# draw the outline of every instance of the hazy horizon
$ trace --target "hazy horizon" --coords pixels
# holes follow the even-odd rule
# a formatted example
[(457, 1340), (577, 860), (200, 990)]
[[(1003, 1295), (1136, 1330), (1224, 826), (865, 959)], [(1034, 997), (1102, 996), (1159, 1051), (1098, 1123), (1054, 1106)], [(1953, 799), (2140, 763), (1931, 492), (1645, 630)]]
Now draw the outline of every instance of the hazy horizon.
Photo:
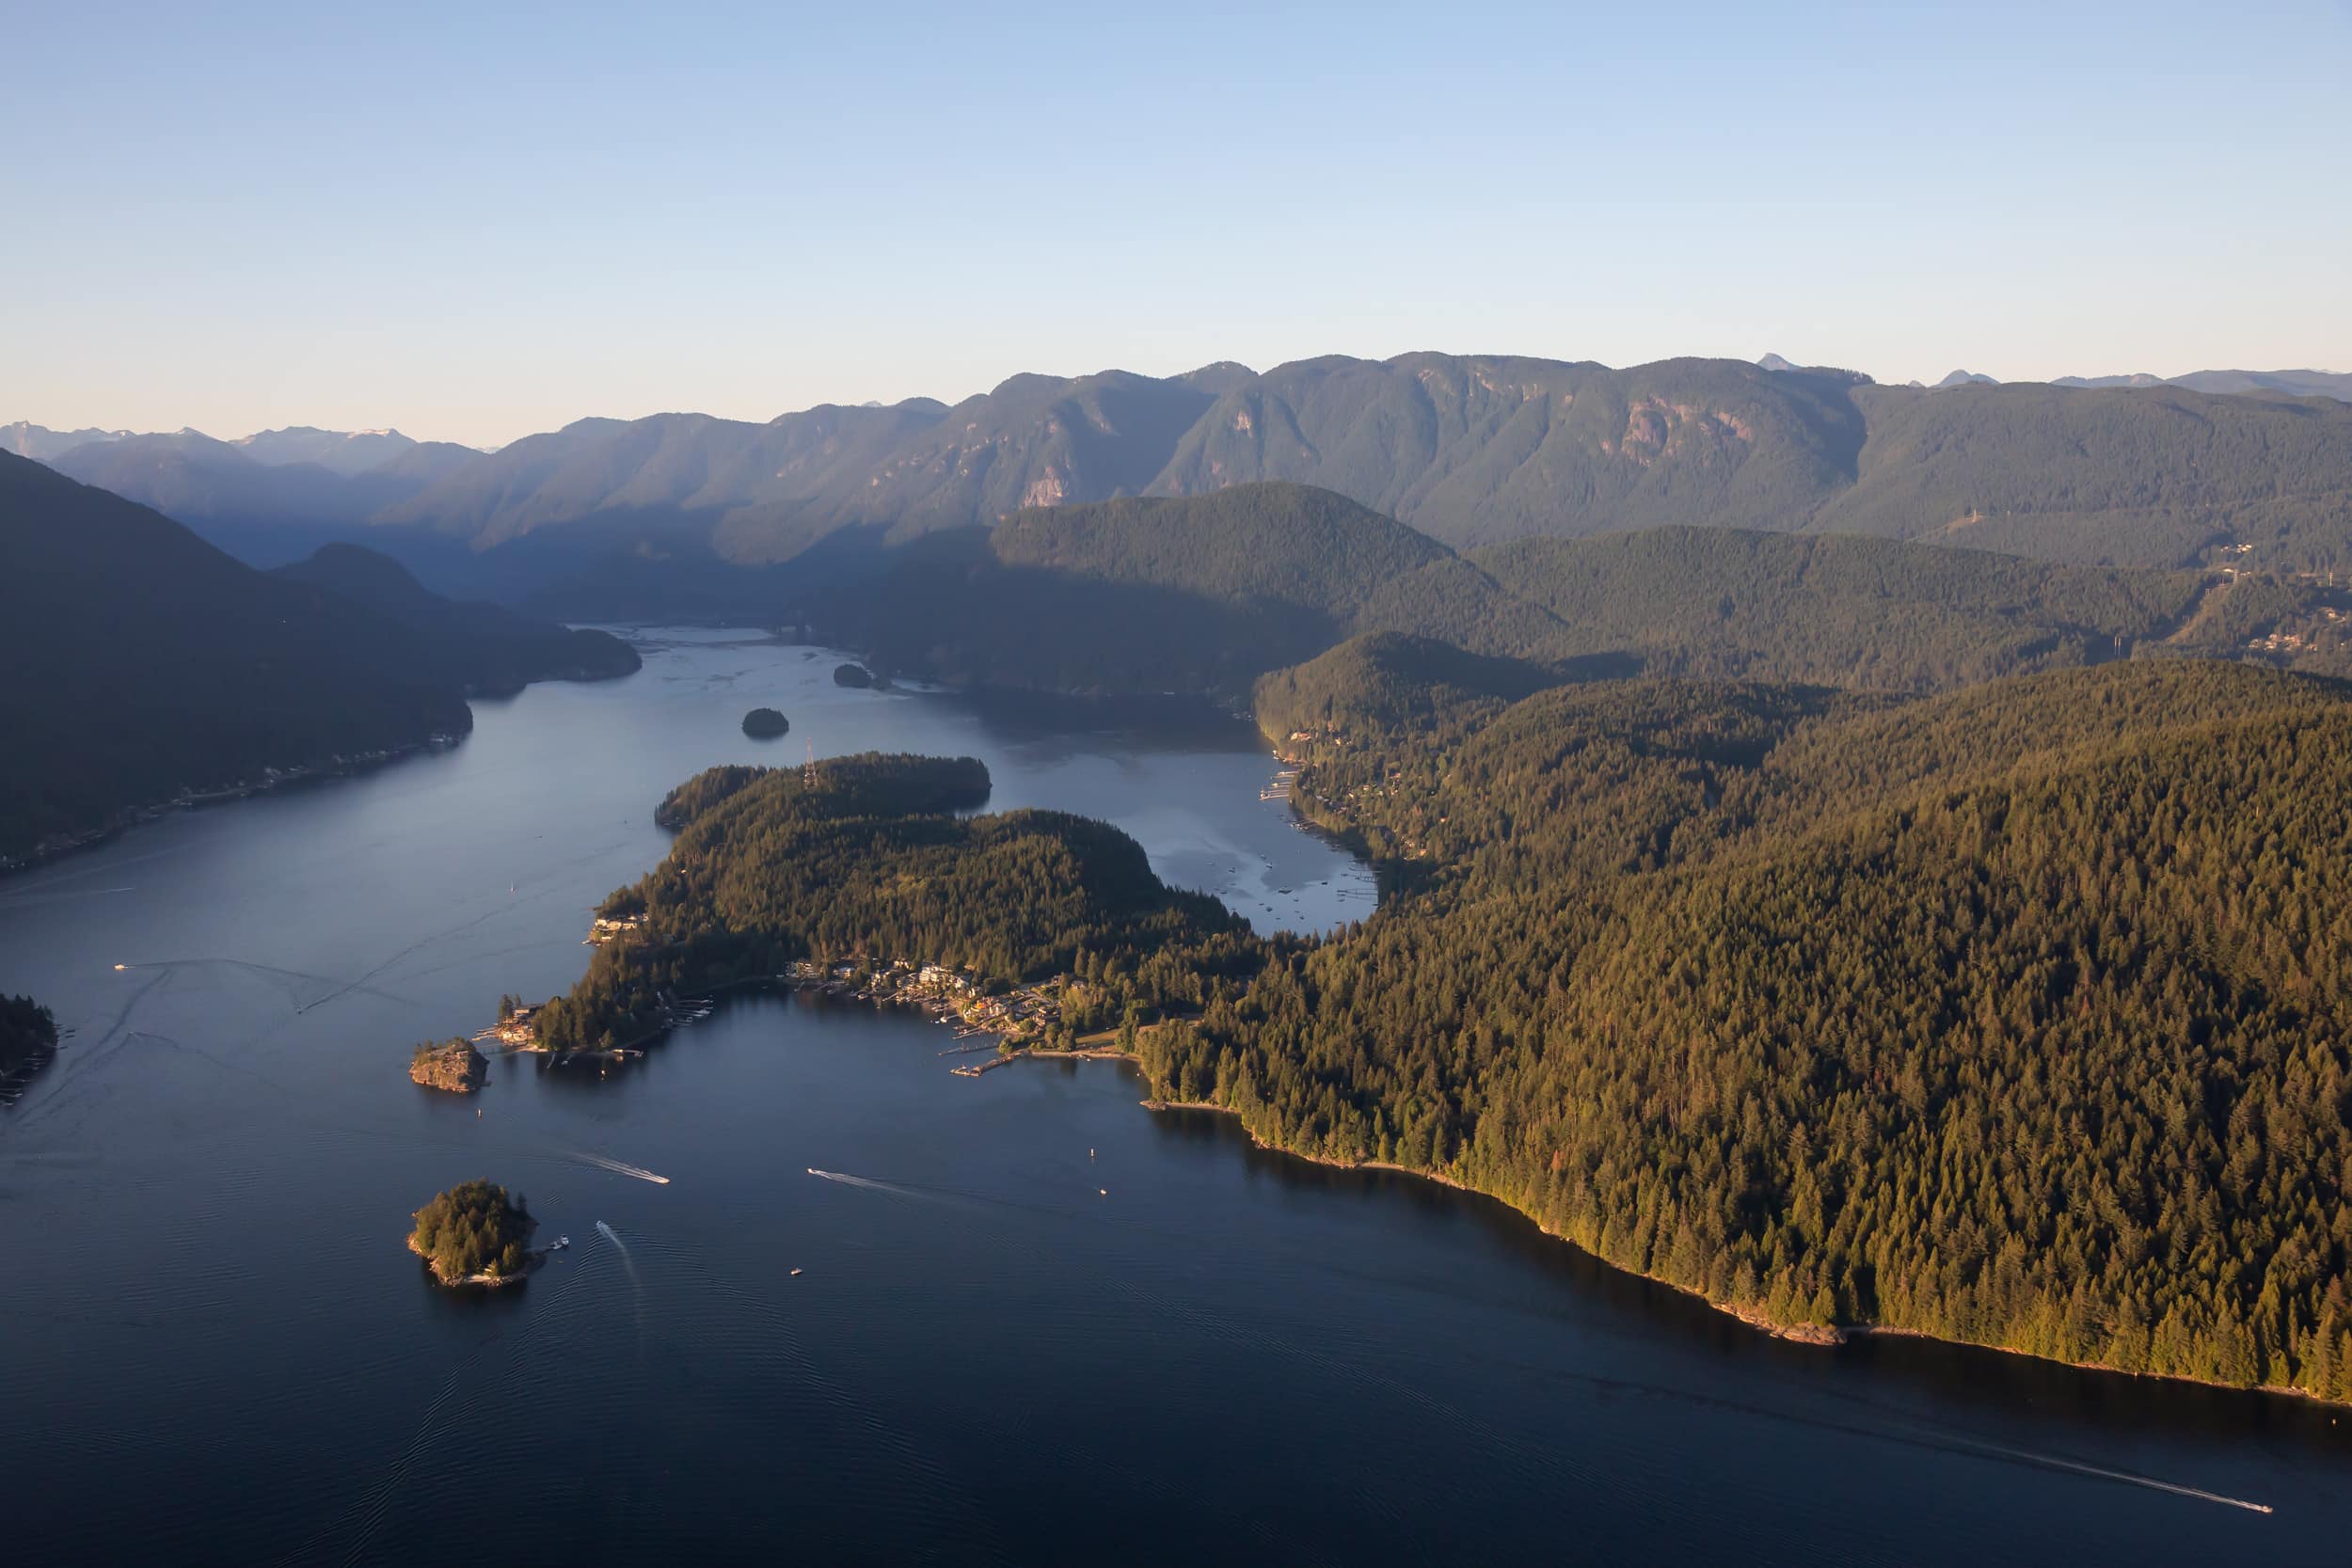
[(0, 178), (21, 230), (0, 313), (0, 413), (51, 426), (244, 433), (303, 423), (493, 446), (580, 418), (685, 410), (759, 421), (816, 404), (963, 397), (1039, 365), (1168, 374), (1227, 357), (1259, 368), (1337, 351), (1374, 359), (1439, 344), (1622, 366), (1683, 356), (1789, 358), (1931, 383), (1957, 367), (2008, 380), (2223, 369), (2352, 368), (2341, 258), (2352, 249), (2339, 87), (2352, 73), (2352, 9), (2312, 2), (2223, 15), (2180, 7), (1974, 11), (1955, 18), (1828, 9), (1801, 20), (1704, 8), (1661, 32), (1635, 15), (1565, 16), (1542, 8), (1200, 9), (1177, 28), (1137, 14), (1043, 7), (1012, 21), (922, 7), (889, 19), (710, 8), (654, 29), (622, 10), (330, 16), (287, 5), (123, 17), (98, 8), (28, 15), (11, 39), (31, 69), (0, 114), (22, 156)]
[[(1168, 370), (1140, 371), (1131, 366), (1108, 365), (1087, 371), (1013, 371), (995, 382), (951, 397), (918, 392), (902, 399), (860, 401), (855, 404), (842, 399), (824, 399), (764, 414), (741, 414), (697, 407), (645, 408), (620, 415), (591, 409), (569, 415), (543, 427), (519, 432), (502, 440), (472, 442), (439, 436), (421, 436), (415, 431), (396, 424), (352, 427), (326, 426), (318, 420), (294, 418), (277, 425), (233, 430), (208, 430), (188, 421), (151, 428), (101, 420), (78, 420), (68, 423), (25, 414), (0, 422), (0, 426), (21, 422), (65, 433), (83, 428), (135, 435), (175, 435), (190, 433), (231, 445), (268, 431), (309, 428), (347, 435), (398, 434), (418, 440), (453, 441), (489, 452), (524, 436), (555, 431), (583, 420), (611, 419), (628, 420), (667, 415), (707, 417), (742, 423), (761, 423), (823, 406), (882, 406), (928, 397), (950, 407), (972, 396), (983, 395), (1012, 377), (1026, 373), (1071, 380), (1104, 373), (1124, 372), (1167, 378), (1223, 363), (1238, 363), (1258, 373), (1279, 368), (1278, 364), (1255, 364), (1229, 356), (1186, 364)], [(2217, 364), (2194, 366), (2172, 372), (2106, 371), (2074, 372), (2087, 376), (2120, 374), (2184, 375), (2198, 371), (2344, 373), (2328, 365), (2283, 365)], [(1915, 381), (1930, 387), (1950, 371), (1962, 370), (1987, 375), (1979, 365), (1954, 366), (1934, 376), (1904, 377), (1871, 376), (1882, 385), (1904, 385)], [(1662, 356), (1609, 367), (1624, 370), (1658, 360), (1685, 357), (1731, 358), (1753, 362), (1763, 356)], [(1464, 358), (1513, 356), (1510, 351), (1456, 353), (1450, 350), (1400, 350), (1401, 354), (1426, 352)], [(1800, 368), (1854, 370), (1859, 367), (1836, 366), (1797, 356), (1782, 356)], [(1302, 356), (1385, 359), (1399, 356), (1347, 355), (1342, 350), (1329, 355)], [(1997, 381), (2029, 384), (2055, 378), (1993, 377)], [(1554, 359), (1575, 357), (1546, 356)]]

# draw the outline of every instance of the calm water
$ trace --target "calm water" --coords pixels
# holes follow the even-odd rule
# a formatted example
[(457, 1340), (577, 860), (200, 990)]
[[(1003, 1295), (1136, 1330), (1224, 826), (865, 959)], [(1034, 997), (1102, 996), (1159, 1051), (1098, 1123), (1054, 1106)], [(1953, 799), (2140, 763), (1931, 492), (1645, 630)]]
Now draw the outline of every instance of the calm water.
[[(1186, 1560), (1887, 1562), (2342, 1562), (2352, 1536), (2352, 1431), (2300, 1402), (2155, 1386), (1913, 1342), (1823, 1353), (1778, 1344), (1578, 1258), (1493, 1205), (1403, 1179), (1327, 1170), (1252, 1150), (1222, 1117), (1146, 1113), (1123, 1066), (1030, 1063), (970, 1082), (946, 1073), (945, 1031), (912, 1016), (777, 998), (744, 999), (610, 1076), (506, 1058), (475, 1101), (430, 1095), (405, 1081), (408, 1044), (480, 1026), (502, 990), (546, 995), (578, 975), (590, 904), (660, 858), (650, 808), (668, 786), (705, 765), (881, 747), (983, 756), (1000, 804), (1055, 804), (1119, 821), (1170, 879), (1217, 893), (1263, 926), (1327, 927), (1369, 910), (1369, 879), (1258, 795), (1272, 767), (1245, 728), (1201, 719), (1125, 727), (833, 688), (829, 656), (686, 633), (656, 641), (635, 678), (477, 705), (478, 731), (459, 748), (360, 779), (173, 818), (0, 885), (0, 987), (49, 1000), (75, 1037), (0, 1124), (0, 1450), (10, 1558), (23, 1562), (734, 1560), (1101, 1561)], [(571, 1247), (517, 1291), (456, 1297), (431, 1288), (401, 1244), (411, 1209), (472, 1175), (507, 1181)], [(735, 726), (759, 702), (790, 715), (792, 735), (761, 746)], [(2171, 1487), (2274, 1505), (2265, 1516)]]

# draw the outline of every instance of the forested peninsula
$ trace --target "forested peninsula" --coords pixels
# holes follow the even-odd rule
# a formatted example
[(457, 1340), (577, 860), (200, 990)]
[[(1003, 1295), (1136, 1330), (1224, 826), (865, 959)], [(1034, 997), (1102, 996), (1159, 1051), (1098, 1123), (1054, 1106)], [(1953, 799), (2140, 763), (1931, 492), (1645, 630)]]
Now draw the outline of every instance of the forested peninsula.
[(2352, 1399), (2351, 1184), (2352, 693), (2334, 682), (2240, 666), (2153, 659), (2051, 671), (1922, 697), (1738, 680), (1615, 679), (1530, 689), (1522, 667), (1400, 639), (1367, 639), (1266, 683), (1262, 721), (1300, 762), (1299, 809), (1368, 847), (1390, 893), (1372, 918), (1327, 940), (1260, 939), (1212, 900), (1166, 889), (1115, 829), (1046, 812), (962, 818), (987, 786), (977, 763), (864, 756), (794, 770), (714, 769), (664, 805), (681, 834), (664, 863), (608, 906), (645, 919), (542, 1016), (552, 1049), (588, 1048), (660, 1023), (662, 992), (704, 990), (814, 957), (952, 963), (998, 987), (1061, 976), (1073, 1028), (1121, 1024), (1158, 1099), (1229, 1109), (1263, 1143), (1324, 1161), (1390, 1163), (1496, 1196), (1596, 1256), (1786, 1332), (1894, 1329), (2127, 1370)]

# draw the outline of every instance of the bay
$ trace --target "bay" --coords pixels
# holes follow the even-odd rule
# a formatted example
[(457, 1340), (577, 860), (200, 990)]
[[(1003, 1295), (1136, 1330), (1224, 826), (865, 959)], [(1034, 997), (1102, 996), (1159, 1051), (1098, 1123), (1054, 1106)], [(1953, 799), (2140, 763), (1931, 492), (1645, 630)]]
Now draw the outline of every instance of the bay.
[[(947, 1073), (946, 1031), (914, 1016), (785, 997), (742, 997), (626, 1067), (600, 1071), (503, 1057), (477, 1098), (438, 1097), (405, 1081), (408, 1045), (480, 1027), (502, 991), (546, 996), (580, 973), (590, 907), (663, 853), (652, 805), (701, 767), (877, 749), (981, 756), (995, 779), (992, 808), (1043, 804), (1109, 818), (1138, 838), (1167, 879), (1217, 894), (1264, 929), (1327, 930), (1372, 909), (1369, 873), (1263, 796), (1275, 767), (1245, 724), (1193, 706), (1002, 703), (834, 686), (835, 655), (749, 634), (648, 630), (637, 676), (482, 703), (464, 744), (371, 774), (181, 815), (0, 884), (0, 988), (48, 1001), (73, 1037), (0, 1119), (0, 1471), (12, 1481), (7, 1538), (21, 1561), (387, 1561), (472, 1553), (588, 1563), (664, 1558), (997, 1561), (1283, 1560), (1899, 1562), (2337, 1561), (2352, 1523), (2351, 1436), (2328, 1409), (2289, 1400), (2122, 1379), (1920, 1341), (1869, 1340), (1832, 1353), (1767, 1340), (1677, 1295), (1605, 1270), (1490, 1202), (1391, 1174), (1336, 1171), (1252, 1148), (1227, 1117), (1139, 1109), (1143, 1087), (1120, 1063), (1025, 1063), (973, 1082)], [(473, 1175), (518, 1187), (564, 1251), (518, 1289), (457, 1295), (434, 1289), (401, 1243), (414, 1207)], [(787, 737), (753, 742), (737, 723), (760, 704), (791, 718)]]

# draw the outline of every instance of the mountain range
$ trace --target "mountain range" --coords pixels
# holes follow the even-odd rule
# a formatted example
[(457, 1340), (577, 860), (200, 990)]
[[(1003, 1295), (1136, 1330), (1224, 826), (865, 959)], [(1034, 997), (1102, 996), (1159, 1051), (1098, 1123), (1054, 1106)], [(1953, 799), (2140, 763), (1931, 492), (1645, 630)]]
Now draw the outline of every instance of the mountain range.
[(1756, 679), (1914, 693), (2041, 670), (2145, 657), (2252, 659), (2338, 673), (2352, 665), (2346, 594), (2321, 585), (2236, 571), (2138, 568), (2029, 560), (1990, 551), (1864, 536), (1677, 526), (1569, 540), (1534, 537), (1461, 552), (1344, 497), (1302, 484), (1262, 481), (1189, 498), (1149, 497), (1019, 512), (993, 529), (939, 533), (896, 554), (887, 572), (833, 594), (812, 614), (823, 639), (864, 650), (885, 671), (965, 685), (1109, 693), (1246, 691), (1260, 673), (1311, 659), (1346, 640), (1382, 637), (1449, 648), (1535, 685), (1629, 675)]
[[(1023, 373), (959, 404), (825, 404), (759, 423), (689, 413), (582, 420), (487, 452), (399, 436), (292, 429), (224, 443), (198, 435), (103, 436), (47, 457), (62, 472), (158, 508), (246, 560), (275, 565), (333, 539), (360, 540), (405, 562), (432, 587), (601, 614), (652, 613), (700, 602), (780, 612), (791, 595), (874, 567), (885, 551), (938, 531), (986, 526), (1028, 508), (1150, 495), (1190, 496), (1267, 480), (1333, 490), (1455, 548), (1678, 524), (1979, 543), (2012, 553), (2148, 567), (2206, 563), (2251, 546), (2249, 565), (2324, 571), (2352, 564), (2352, 404), (2302, 393), (2328, 379), (2316, 372), (2207, 372), (2157, 386), (2002, 385), (1973, 377), (1934, 388), (1882, 387), (1856, 373), (1789, 363), (1677, 358), (1628, 369), (1513, 356), (1410, 354), (1377, 361), (1328, 356), (1259, 372), (1226, 362), (1165, 379), (1115, 371), (1073, 378)], [(16, 447), (45, 450), (54, 433), (17, 426)], [(790, 583), (744, 570), (790, 564)], [(2238, 376), (2220, 391), (2190, 383)]]
[(2267, 372), (2230, 370), (2201, 371), (2165, 379), (2144, 374), (2056, 378), (2051, 386), (2089, 388), (2140, 388), (2167, 385), (2205, 392), (2229, 395), (2319, 396), (2352, 402), (2352, 372), (2332, 372), (2307, 369)]

